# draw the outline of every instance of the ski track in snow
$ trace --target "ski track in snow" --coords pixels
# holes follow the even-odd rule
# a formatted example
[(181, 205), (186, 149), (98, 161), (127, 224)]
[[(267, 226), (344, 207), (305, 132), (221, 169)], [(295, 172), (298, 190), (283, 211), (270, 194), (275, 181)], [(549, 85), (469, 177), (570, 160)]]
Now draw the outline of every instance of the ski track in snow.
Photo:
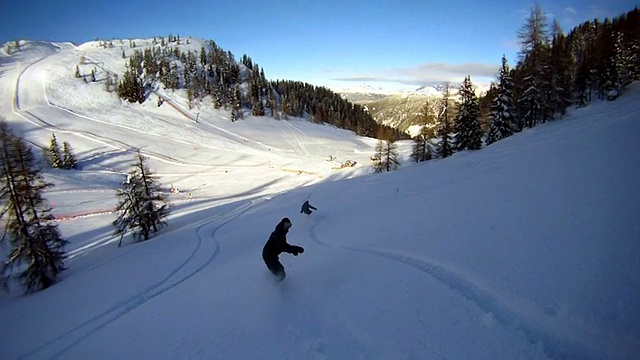
[(298, 148), (295, 144), (290, 141), (286, 135), (285, 131), (280, 127), (275, 124), (272, 124), (272, 126), (276, 128), (281, 132), (282, 136), (283, 139), (291, 146), (293, 150), (291, 151), (284, 151), (287, 152), (293, 152), (299, 154), (300, 154), (300, 152)]
[[(412, 267), (436, 279), (474, 304), (497, 320), (501, 325), (512, 331), (520, 331), (532, 345), (542, 344), (546, 354), (552, 358), (575, 359), (599, 359), (611, 357), (610, 347), (612, 343), (618, 345), (617, 350), (624, 354), (627, 349), (637, 348), (637, 345), (627, 343), (623, 340), (619, 341), (609, 338), (604, 334), (600, 334), (581, 328), (576, 324), (565, 322), (551, 315), (546, 314), (530, 302), (524, 299), (520, 299), (484, 284), (478, 279), (474, 280), (440, 264), (436, 261), (417, 257), (411, 254), (397, 251), (364, 247), (355, 247), (329, 244), (320, 240), (315, 231), (316, 222), (312, 222), (309, 231), (310, 238), (315, 242), (325, 247), (344, 250), (378, 257), (384, 259), (395, 261), (403, 265)], [(322, 221), (322, 217), (315, 216), (316, 219)]]
[[(233, 142), (237, 143), (243, 146), (247, 146), (247, 143), (254, 143), (258, 148), (265, 149), (269, 149), (270, 147), (263, 143), (258, 141), (248, 139), (245, 137), (225, 129), (219, 127), (201, 118), (200, 118), (198, 122), (206, 125), (218, 131), (220, 136), (221, 137)], [(150, 91), (160, 97), (170, 105), (178, 112), (190, 120), (196, 121), (197, 117), (192, 114), (181, 106), (176, 100), (164, 93), (159, 92), (155, 87)], [(105, 68), (96, 61), (85, 55), (85, 58), (90, 60), (104, 72), (110, 72), (115, 74), (116, 72)], [(66, 108), (59, 108), (72, 113), (77, 116), (82, 116)], [(88, 118), (86, 119), (97, 121), (99, 121), (94, 119)], [(130, 129), (133, 131), (140, 132), (135, 129)], [(197, 146), (201, 146), (198, 144), (191, 144)], [(281, 152), (285, 150), (277, 149)], [(201, 166), (207, 166), (205, 163)], [(47, 102), (51, 105), (48, 100), (47, 98)], [(114, 124), (108, 123), (110, 125)]]
[[(143, 305), (149, 301), (183, 283), (209, 266), (220, 253), (220, 245), (216, 237), (217, 230), (241, 216), (255, 205), (256, 200), (250, 200), (245, 203), (210, 219), (202, 221), (196, 227), (197, 242), (192, 252), (180, 265), (159, 281), (141, 292), (95, 316), (67, 331), (55, 338), (19, 356), (18, 359), (25, 359), (33, 356), (44, 349), (70, 337), (75, 333), (91, 326), (90, 330), (85, 330), (82, 334), (59, 351), (55, 352), (51, 357), (52, 359), (59, 358), (91, 336), (128, 313)], [(211, 253), (200, 266), (172, 283), (167, 284), (170, 279), (191, 263), (203, 244), (203, 237), (200, 233), (206, 226), (217, 221), (221, 223), (214, 227), (210, 236), (213, 249), (208, 249)]]
[[(26, 71), (33, 66), (58, 53), (52, 53), (28, 65), (20, 71), (16, 83), (13, 111), (15, 114), (20, 116), (35, 126), (49, 129), (64, 133), (73, 134), (102, 144), (117, 150), (126, 150), (135, 149), (136, 147), (119, 140), (104, 137), (88, 131), (76, 131), (61, 129), (46, 121), (29, 111), (22, 109), (19, 96), (21, 80)], [(118, 124), (109, 123), (93, 118), (79, 114), (69, 109), (57, 105), (50, 102), (46, 93), (44, 81), (43, 83), (43, 95), (44, 101), (48, 107), (62, 111), (79, 118), (99, 123), (118, 127), (147, 136), (152, 135), (134, 128)], [(211, 168), (211, 164), (195, 163), (186, 163), (161, 153), (145, 150), (145, 155), (163, 162), (183, 166), (195, 166)], [(238, 135), (225, 131), (227, 134), (239, 137)], [(185, 144), (194, 145), (199, 145), (191, 143), (185, 142)], [(120, 146), (113, 146), (114, 142)], [(17, 62), (21, 67), (21, 62)], [(239, 144), (241, 141), (236, 140)], [(33, 144), (39, 147), (39, 145)]]
[[(301, 142), (299, 137), (293, 133), (293, 135), (295, 138), (297, 145), (296, 149), (297, 148), (300, 155), (306, 155), (306, 157), (312, 157), (308, 150), (306, 148)], [(289, 123), (289, 121), (285, 121), (285, 124), (291, 129), (300, 134), (305, 138), (307, 138), (306, 134), (296, 127)]]
[[(19, 111), (26, 113), (31, 117), (45, 126), (32, 122), (31, 123), (37, 126), (44, 127), (64, 133), (70, 133), (80, 137), (95, 141), (117, 150), (126, 150), (135, 149), (136, 147), (119, 140), (104, 137), (89, 131), (76, 131), (61, 129), (47, 122), (31, 112), (27, 110), (22, 110), (18, 101), (15, 105)], [(122, 125), (109, 123), (93, 118), (79, 114), (69, 109), (64, 108), (51, 103), (46, 95), (45, 84), (43, 81), (43, 96), (47, 106), (83, 119), (112, 126), (120, 127), (133, 132), (144, 133), (136, 129)], [(148, 156), (164, 162), (176, 165), (191, 166), (210, 167), (209, 165), (197, 163), (185, 163), (164, 154), (145, 150), (144, 153)], [(50, 55), (31, 64), (20, 73), (16, 90), (16, 99), (19, 99), (19, 82), (25, 71), (31, 66), (42, 60), (46, 59)], [(114, 147), (113, 143), (120, 145)], [(143, 133), (146, 135), (151, 135), (153, 134)]]

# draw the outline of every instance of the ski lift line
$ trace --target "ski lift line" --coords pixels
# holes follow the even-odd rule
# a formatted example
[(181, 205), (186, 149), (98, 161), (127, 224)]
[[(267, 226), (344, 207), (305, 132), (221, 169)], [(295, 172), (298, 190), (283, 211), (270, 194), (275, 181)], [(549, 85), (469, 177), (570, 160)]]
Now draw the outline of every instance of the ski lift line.
[[(176, 103), (174, 99), (164, 94), (158, 92), (154, 89), (150, 90), (155, 94), (160, 97), (171, 106), (186, 117), (190, 119), (195, 121), (197, 117), (195, 117), (186, 110)], [(270, 148), (268, 146), (260, 142), (251, 140), (222, 128), (214, 125), (206, 121), (201, 121), (198, 123), (203, 123), (219, 131), (238, 138), (244, 141), (232, 140), (242, 145), (246, 146), (245, 143), (250, 142), (254, 143), (266, 148)], [(230, 140), (232, 139), (226, 138)]]
[[(159, 93), (155, 88), (151, 88), (151, 92), (162, 98), (165, 101), (177, 111), (189, 119), (195, 121), (196, 117), (183, 108), (172, 98), (164, 94)], [(254, 141), (214, 125), (206, 121), (200, 121), (219, 131), (237, 138), (238, 138), (244, 141), (242, 142), (235, 140), (237, 142), (243, 145), (247, 142), (251, 142), (259, 145), (263, 147), (268, 149), (273, 148), (258, 141)], [(95, 62), (95, 60), (85, 55), (85, 58), (91, 60)], [(100, 67), (103, 71), (108, 72), (104, 67)], [(63, 108), (61, 110), (71, 111)], [(115, 75), (117, 73), (112, 71)], [(306, 151), (306, 152), (308, 156), (308, 151)], [(298, 131), (302, 133), (299, 129)], [(281, 151), (281, 149), (276, 149)]]
[(151, 88), (151, 92), (155, 94), (161, 98), (177, 111), (183, 115), (191, 120), (196, 121), (196, 117), (195, 117), (188, 112), (188, 111), (184, 109), (171, 98), (167, 96), (164, 94), (159, 93), (155, 88)]
[(253, 140), (248, 139), (242, 136), (229, 131), (225, 129), (221, 128), (206, 121), (202, 121), (200, 118), (200, 123), (206, 124), (206, 125), (211, 127), (225, 134), (227, 134), (236, 138), (243, 140), (244, 141), (235, 140), (228, 137), (224, 137), (228, 140), (236, 142), (246, 147), (250, 147), (246, 143), (251, 143), (256, 144), (266, 149), (272, 149), (281, 150), (274, 147), (269, 146), (261, 142)]

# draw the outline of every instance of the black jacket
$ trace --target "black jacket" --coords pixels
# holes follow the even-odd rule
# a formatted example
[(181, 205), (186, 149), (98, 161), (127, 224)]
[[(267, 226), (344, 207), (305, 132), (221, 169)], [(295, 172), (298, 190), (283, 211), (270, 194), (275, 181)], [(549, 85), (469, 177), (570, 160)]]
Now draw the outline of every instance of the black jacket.
[(318, 209), (310, 205), (308, 201), (305, 201), (302, 206), (301, 209), (300, 213), (310, 214), (311, 212), (310, 208), (311, 209), (316, 210)]
[(284, 224), (285, 220), (283, 219), (276, 227), (265, 244), (263, 250), (263, 258), (268, 259), (277, 259), (279, 254), (283, 252), (290, 253), (296, 255), (301, 252), (300, 247), (298, 246), (288, 244), (286, 240), (286, 235), (288, 231), (284, 229)]

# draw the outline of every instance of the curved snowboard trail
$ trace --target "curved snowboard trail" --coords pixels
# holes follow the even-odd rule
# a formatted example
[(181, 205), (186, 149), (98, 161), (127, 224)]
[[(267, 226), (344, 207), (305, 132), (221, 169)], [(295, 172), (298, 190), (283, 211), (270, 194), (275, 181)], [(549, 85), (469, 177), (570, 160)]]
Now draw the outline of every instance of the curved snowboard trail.
[[(216, 237), (217, 231), (224, 226), (242, 215), (254, 206), (255, 200), (249, 200), (247, 203), (203, 221), (196, 227), (197, 242), (192, 252), (181, 264), (159, 281), (139, 293), (95, 316), (67, 331), (55, 338), (17, 357), (22, 360), (35, 355), (42, 350), (69, 337), (74, 333), (78, 332), (85, 328), (91, 327), (63, 348), (52, 355), (51, 358), (59, 358), (91, 336), (123, 316), (166, 292), (176, 287), (199, 273), (213, 262), (220, 252), (220, 245)], [(203, 237), (200, 233), (206, 226), (220, 220), (220, 225), (215, 226), (210, 236), (213, 247), (210, 254), (199, 267), (171, 283), (168, 283), (170, 279), (192, 262), (193, 259), (203, 245)]]
[[(476, 305), (484, 311), (492, 316), (503, 326), (512, 331), (520, 331), (532, 345), (543, 344), (545, 353), (552, 358), (570, 358), (593, 359), (610, 357), (612, 349), (619, 351), (619, 356), (624, 358), (626, 350), (634, 348), (633, 344), (629, 344), (622, 340), (616, 340), (604, 334), (594, 333), (592, 329), (586, 329), (577, 324), (567, 322), (545, 313), (528, 301), (494, 288), (471, 276), (462, 274), (431, 259), (421, 258), (406, 252), (384, 249), (352, 246), (334, 245), (321, 241), (316, 233), (316, 222), (312, 222), (309, 230), (312, 241), (326, 247), (375, 256), (384, 259), (395, 261), (403, 265), (412, 267), (434, 278)], [(322, 217), (316, 217), (318, 223), (322, 223)]]

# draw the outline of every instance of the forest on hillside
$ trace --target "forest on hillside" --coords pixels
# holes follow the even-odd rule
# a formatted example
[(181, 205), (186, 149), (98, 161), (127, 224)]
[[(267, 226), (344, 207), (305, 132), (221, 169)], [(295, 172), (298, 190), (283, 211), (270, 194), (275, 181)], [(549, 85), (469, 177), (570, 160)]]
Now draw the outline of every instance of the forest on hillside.
[(470, 77), (465, 78), (458, 92), (458, 99), (453, 99), (449, 94), (449, 86), (445, 86), (444, 96), (435, 103), (427, 103), (423, 111), (422, 131), (415, 139), (413, 158), (418, 162), (436, 158), (447, 157), (460, 150), (476, 150), (527, 128), (562, 118), (570, 106), (583, 107), (596, 100), (615, 100), (630, 82), (640, 80), (640, 11), (636, 8), (612, 19), (588, 21), (564, 33), (557, 21), (550, 22), (540, 6), (535, 5), (518, 33), (521, 48), (517, 64), (512, 69), (503, 55), (498, 77), (484, 97), (477, 99)]
[[(190, 40), (171, 35), (166, 40), (163, 36), (154, 38), (152, 47), (136, 49), (127, 57), (123, 49), (123, 58), (127, 59), (127, 69), (118, 83), (116, 89), (120, 98), (133, 102), (144, 102), (148, 91), (159, 83), (167, 90), (185, 89), (189, 106), (193, 106), (196, 102), (209, 101), (213, 108), (231, 111), (231, 120), (235, 121), (242, 118), (246, 109), (254, 116), (270, 116), (275, 118), (298, 117), (308, 117), (311, 121), (330, 124), (345, 129), (354, 131), (357, 135), (389, 139), (399, 139), (408, 137), (393, 128), (378, 124), (362, 106), (349, 102), (327, 88), (300, 82), (286, 80), (268, 81), (262, 68), (246, 54), (238, 62), (232, 52), (226, 51), (209, 39), (199, 52), (181, 51), (180, 45)], [(135, 47), (134, 43), (130, 42), (130, 46)]]

